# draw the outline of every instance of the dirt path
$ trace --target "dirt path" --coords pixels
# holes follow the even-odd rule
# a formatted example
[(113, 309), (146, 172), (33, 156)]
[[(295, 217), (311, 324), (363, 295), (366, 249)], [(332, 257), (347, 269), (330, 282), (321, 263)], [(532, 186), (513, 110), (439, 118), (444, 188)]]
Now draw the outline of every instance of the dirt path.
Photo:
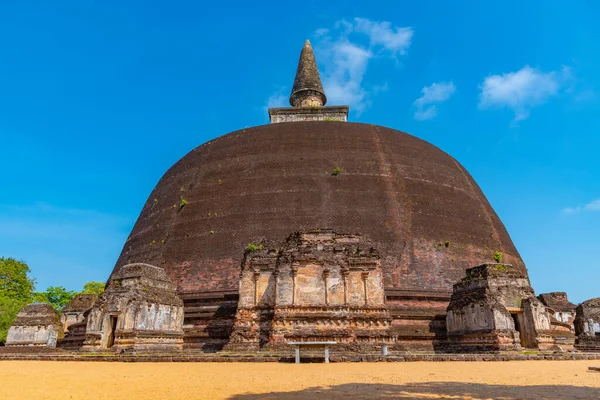
[(0, 399), (54, 399), (58, 400), (73, 399), (170, 399), (234, 399), (238, 400), (271, 399), (377, 399), (503, 399), (600, 399), (600, 373), (587, 372), (588, 366), (600, 366), (599, 361), (551, 361), (364, 363), (321, 364), (235, 363), (143, 363), (0, 361)]

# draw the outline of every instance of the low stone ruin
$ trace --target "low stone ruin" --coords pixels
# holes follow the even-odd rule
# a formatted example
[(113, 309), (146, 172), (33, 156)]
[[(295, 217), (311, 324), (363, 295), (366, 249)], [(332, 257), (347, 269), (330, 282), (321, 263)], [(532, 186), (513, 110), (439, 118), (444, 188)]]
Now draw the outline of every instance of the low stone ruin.
[(45, 303), (31, 304), (26, 306), (20, 310), (13, 324), (9, 329), (5, 346), (27, 346), (48, 347), (52, 348), (56, 347), (58, 339), (62, 338), (63, 334), (63, 329), (59, 319), (57, 311), (51, 305)]
[(511, 265), (501, 264), (484, 264), (466, 270), (466, 277), (454, 285), (451, 301), (448, 307), (446, 320), (449, 350), (455, 352), (494, 352), (516, 350), (527, 348), (543, 350), (557, 349), (552, 333), (550, 317), (544, 305), (536, 298), (526, 275), (520, 270)]
[(587, 351), (600, 352), (600, 298), (594, 298), (581, 303), (576, 310), (576, 316), (574, 324), (577, 337), (575, 344), (576, 348), (581, 351)]
[(241, 271), (238, 308), (233, 329), (227, 349), (257, 349), (264, 346), (274, 348), (292, 341), (334, 341), (341, 344), (338, 348), (356, 349), (392, 342), (390, 334), (391, 318), (385, 305), (382, 273), (378, 252), (359, 236), (338, 234), (333, 231), (316, 231), (292, 234), (281, 246), (251, 245), (245, 254)]
[(125, 265), (116, 271), (110, 279), (106, 289), (99, 297), (89, 315), (84, 346), (84, 350), (99, 350), (111, 348), (141, 350), (180, 350), (183, 346), (183, 302), (177, 295), (173, 284), (162, 268), (147, 264), (137, 263)]
[(565, 292), (553, 292), (551, 293), (541, 294), (537, 297), (545, 306), (551, 318), (551, 328), (554, 339), (558, 348), (564, 351), (574, 351), (575, 333), (574, 324), (576, 305), (570, 302)]
[(96, 301), (98, 296), (94, 294), (78, 294), (64, 307), (61, 313), (61, 321), (65, 334), (64, 338), (58, 342), (59, 347), (73, 349), (82, 348), (85, 338), (87, 323), (87, 318)]
[(568, 299), (567, 293), (563, 292), (552, 292), (550, 293), (541, 294), (537, 297), (546, 307), (553, 318), (553, 320), (570, 325), (574, 329), (573, 325), (576, 314), (577, 305), (571, 303)]

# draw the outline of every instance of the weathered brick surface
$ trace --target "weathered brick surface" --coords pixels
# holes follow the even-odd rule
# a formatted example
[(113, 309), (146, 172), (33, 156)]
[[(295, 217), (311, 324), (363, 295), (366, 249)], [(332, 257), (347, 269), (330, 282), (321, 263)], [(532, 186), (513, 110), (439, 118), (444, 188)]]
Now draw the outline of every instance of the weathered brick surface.
[[(115, 267), (131, 262), (146, 262), (163, 267), (182, 293), (237, 290), (241, 257), (247, 244), (262, 238), (276, 240), (291, 232), (326, 227), (342, 232), (360, 233), (372, 241), (381, 254), (386, 289), (448, 292), (463, 275), (464, 269), (491, 258), (494, 250), (503, 251), (505, 261), (525, 270), (523, 263), (502, 224), (473, 180), (457, 162), (445, 153), (422, 140), (391, 129), (371, 125), (331, 122), (298, 122), (266, 125), (234, 132), (216, 139), (192, 151), (167, 172), (148, 199)], [(336, 177), (330, 174), (336, 166), (342, 170)], [(180, 207), (182, 197), (188, 203)]]

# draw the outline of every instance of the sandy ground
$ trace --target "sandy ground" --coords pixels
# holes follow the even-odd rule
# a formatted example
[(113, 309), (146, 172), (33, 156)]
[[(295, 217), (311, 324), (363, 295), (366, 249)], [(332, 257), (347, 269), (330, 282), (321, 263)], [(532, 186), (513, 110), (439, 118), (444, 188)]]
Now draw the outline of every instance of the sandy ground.
[(422, 362), (400, 363), (286, 364), (270, 363), (143, 363), (13, 361), (0, 361), (0, 399), (112, 399), (234, 399), (238, 400), (263, 399), (408, 399), (600, 399), (600, 373), (588, 372), (588, 366), (600, 366), (599, 361), (528, 361), (506, 362)]

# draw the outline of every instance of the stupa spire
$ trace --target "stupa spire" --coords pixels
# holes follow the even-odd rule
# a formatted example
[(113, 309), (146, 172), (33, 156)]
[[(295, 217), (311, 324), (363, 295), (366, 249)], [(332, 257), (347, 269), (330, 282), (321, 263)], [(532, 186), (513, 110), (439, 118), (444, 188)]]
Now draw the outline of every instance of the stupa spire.
[(306, 40), (300, 55), (293, 87), (290, 97), (290, 104), (294, 107), (321, 107), (325, 105), (327, 100), (323, 89), (318, 70), (314, 53), (309, 40)]

